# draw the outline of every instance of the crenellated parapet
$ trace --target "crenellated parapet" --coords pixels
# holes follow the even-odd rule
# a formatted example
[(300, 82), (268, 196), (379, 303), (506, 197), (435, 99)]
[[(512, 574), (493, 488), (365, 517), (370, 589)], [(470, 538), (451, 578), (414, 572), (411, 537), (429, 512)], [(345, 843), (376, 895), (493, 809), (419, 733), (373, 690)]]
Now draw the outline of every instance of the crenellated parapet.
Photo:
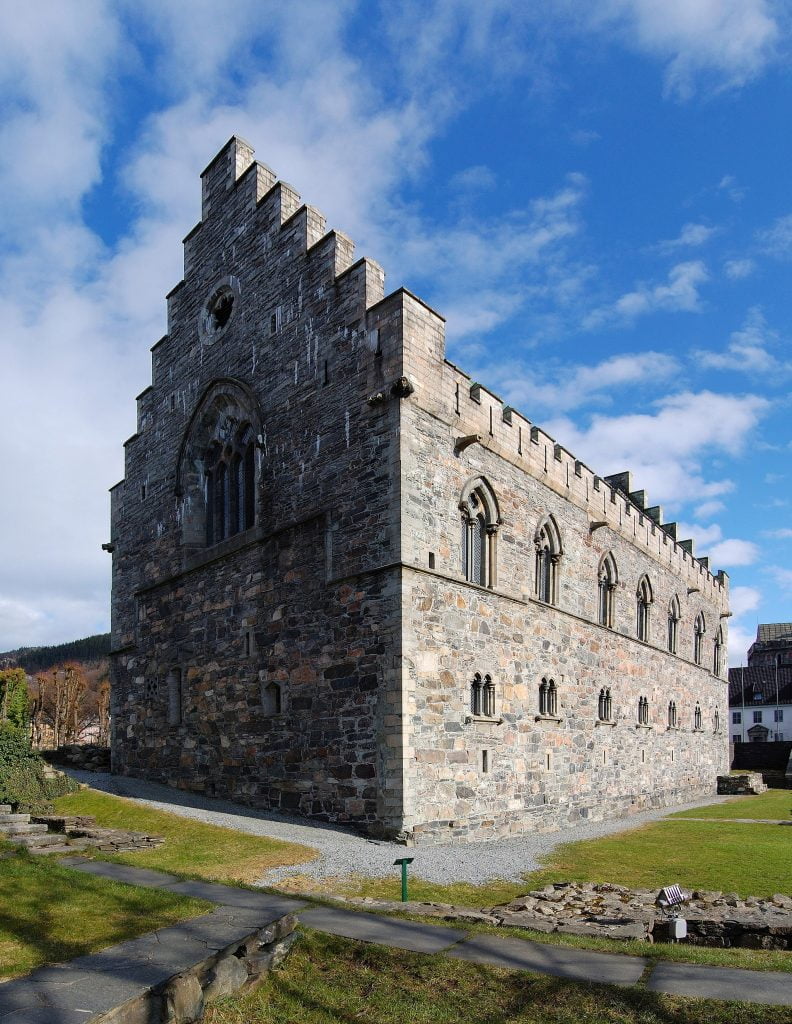
[(445, 361), (445, 394), (438, 401), (459, 421), (459, 435), (479, 435), (482, 446), (493, 450), (587, 512), (592, 523), (605, 525), (680, 574), (690, 587), (695, 587), (721, 603), (728, 592), (728, 575), (723, 572), (710, 572), (708, 558), (695, 558), (692, 540), (677, 539), (677, 523), (664, 523), (661, 506), (650, 506), (647, 492), (634, 487), (631, 472), (600, 476), (536, 424), (508, 405), (495, 393), (470, 377), (452, 363)]

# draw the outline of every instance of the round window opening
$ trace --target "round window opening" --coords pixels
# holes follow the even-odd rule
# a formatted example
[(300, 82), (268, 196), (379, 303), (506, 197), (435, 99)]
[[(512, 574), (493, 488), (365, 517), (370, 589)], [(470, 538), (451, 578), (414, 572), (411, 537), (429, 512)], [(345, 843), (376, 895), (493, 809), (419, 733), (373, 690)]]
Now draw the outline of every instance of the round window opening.
[(202, 340), (206, 342), (212, 342), (224, 332), (230, 321), (239, 296), (239, 286), (235, 278), (228, 278), (215, 289), (205, 305), (200, 318), (199, 329)]

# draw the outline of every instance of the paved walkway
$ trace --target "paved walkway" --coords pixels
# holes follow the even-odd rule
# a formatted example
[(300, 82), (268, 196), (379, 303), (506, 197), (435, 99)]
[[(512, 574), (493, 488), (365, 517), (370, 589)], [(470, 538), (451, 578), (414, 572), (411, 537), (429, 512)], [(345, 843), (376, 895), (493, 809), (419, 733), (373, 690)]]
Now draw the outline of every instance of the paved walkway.
[[(205, 797), (143, 780), (124, 776), (70, 770), (70, 774), (98, 790), (134, 799), (167, 812), (249, 833), (303, 844), (317, 850), (318, 858), (310, 863), (273, 869), (258, 881), (263, 885), (275, 885), (284, 878), (296, 874), (317, 878), (339, 878), (357, 874), (372, 877), (394, 876), (394, 860), (405, 855), (405, 846), (387, 842), (372, 842), (350, 829), (263, 810), (257, 810), (227, 801)], [(411, 876), (442, 884), (465, 882), (480, 885), (492, 880), (521, 881), (524, 874), (536, 870), (543, 859), (559, 844), (623, 832), (666, 817), (670, 813), (726, 800), (715, 796), (697, 803), (638, 813), (627, 818), (594, 823), (583, 822), (554, 833), (530, 833), (517, 838), (471, 843), (455, 843), (409, 848), (414, 860), (410, 867)]]
[(24, 978), (0, 985), (0, 1024), (81, 1024), (204, 959), (207, 955), (287, 913), (295, 912), (306, 926), (331, 934), (423, 953), (437, 953), (474, 963), (542, 973), (577, 981), (623, 985), (636, 984), (650, 966), (647, 988), (654, 992), (777, 1005), (792, 1006), (792, 974), (662, 963), (653, 966), (641, 957), (596, 952), (489, 934), (468, 936), (467, 931), (331, 907), (317, 906), (290, 898), (204, 882), (183, 882), (160, 872), (73, 857), (60, 862), (73, 869), (125, 882), (200, 897), (219, 906), (214, 912), (65, 964), (41, 969)]

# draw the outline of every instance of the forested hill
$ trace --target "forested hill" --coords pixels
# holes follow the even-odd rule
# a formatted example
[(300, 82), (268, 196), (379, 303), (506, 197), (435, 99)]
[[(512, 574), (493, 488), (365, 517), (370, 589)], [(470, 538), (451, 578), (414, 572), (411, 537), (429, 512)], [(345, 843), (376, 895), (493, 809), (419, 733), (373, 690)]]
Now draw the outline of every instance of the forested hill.
[(0, 654), (0, 664), (6, 661), (23, 668), (29, 675), (69, 661), (84, 663), (95, 662), (108, 656), (110, 649), (110, 633), (92, 636), (62, 644), (35, 648), (22, 648)]

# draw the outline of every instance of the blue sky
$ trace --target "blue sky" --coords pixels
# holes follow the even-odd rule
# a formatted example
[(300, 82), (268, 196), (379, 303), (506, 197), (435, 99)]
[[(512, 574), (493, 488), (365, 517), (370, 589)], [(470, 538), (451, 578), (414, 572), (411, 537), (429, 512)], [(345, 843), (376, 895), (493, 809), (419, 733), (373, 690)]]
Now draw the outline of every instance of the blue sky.
[(540, 5), (464, 0), (448, 3), (238, 0), (234, 5), (168, 0), (41, 0), (33, 6), (0, 4), (0, 269), (3, 428), (0, 434), (0, 648), (59, 642), (108, 628), (109, 560), (99, 547), (109, 537), (107, 488), (123, 476), (122, 443), (135, 429), (134, 396), (150, 382), (149, 347), (165, 332), (165, 294), (181, 277), (181, 239), (200, 217), (199, 172), (233, 132), (243, 135), (271, 167), (385, 267), (389, 290), (404, 284), (447, 316), (448, 355), (603, 475), (631, 468), (635, 480), (732, 580), (731, 662), (739, 665), (758, 621), (792, 620), (792, 432), (790, 428), (792, 217), (792, 20), (788, 4), (771, 0), (562, 0)]

